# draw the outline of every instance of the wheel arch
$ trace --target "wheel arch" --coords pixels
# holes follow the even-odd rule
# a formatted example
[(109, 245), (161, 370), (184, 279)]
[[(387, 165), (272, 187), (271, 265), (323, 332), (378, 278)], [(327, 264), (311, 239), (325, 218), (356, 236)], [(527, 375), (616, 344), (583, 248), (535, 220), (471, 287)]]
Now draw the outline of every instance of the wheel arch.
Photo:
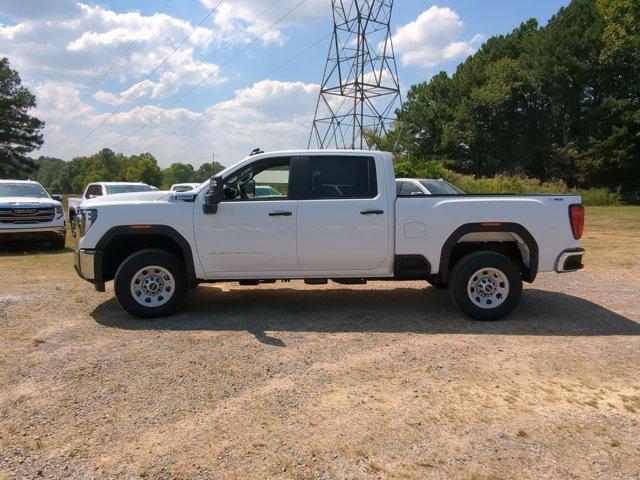
[(194, 259), (192, 249), (189, 243), (178, 231), (171, 227), (163, 225), (145, 225), (144, 228), (134, 228), (130, 226), (121, 226), (113, 227), (105, 233), (96, 245), (96, 250), (101, 253), (100, 260), (96, 265), (96, 275), (100, 275), (102, 282), (112, 280), (118, 267), (124, 259), (137, 251), (150, 248), (159, 248), (174, 254), (183, 260), (189, 286), (197, 282), (195, 271)]
[[(488, 250), (496, 250), (495, 246), (500, 242), (505, 244), (514, 243), (518, 246), (520, 258), (523, 266), (523, 280), (530, 283), (534, 281), (537, 275), (539, 264), (539, 248), (535, 239), (525, 227), (516, 223), (483, 222), (465, 224), (457, 228), (444, 243), (441, 253), (439, 267), (439, 276), (442, 281), (447, 282), (450, 270), (452, 268), (451, 261), (455, 259), (456, 249), (465, 242), (476, 242), (481, 244), (469, 248), (473, 251), (482, 250), (482, 243), (486, 244)], [(522, 252), (521, 246), (526, 247), (526, 252)], [(504, 235), (511, 235), (511, 241)]]

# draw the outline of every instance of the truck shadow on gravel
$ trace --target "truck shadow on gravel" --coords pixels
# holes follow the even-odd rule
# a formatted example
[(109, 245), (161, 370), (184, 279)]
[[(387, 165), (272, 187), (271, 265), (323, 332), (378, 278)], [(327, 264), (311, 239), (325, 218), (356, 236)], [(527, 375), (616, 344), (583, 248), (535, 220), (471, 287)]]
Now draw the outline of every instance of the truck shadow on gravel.
[(241, 288), (225, 291), (208, 286), (194, 289), (179, 312), (170, 317), (153, 320), (138, 320), (123, 312), (113, 298), (98, 306), (91, 315), (100, 324), (111, 328), (133, 330), (169, 330), (182, 331), (203, 330), (226, 331), (248, 331), (263, 343), (275, 346), (286, 346), (281, 340), (265, 333), (280, 331), (330, 333), (364, 332), (387, 333), (447, 334), (550, 335), (568, 336), (640, 335), (640, 323), (620, 315), (597, 304), (571, 295), (535, 289), (526, 289), (518, 309), (505, 320), (494, 322), (475, 322), (459, 314), (449, 301), (447, 292), (431, 288), (361, 289), (330, 289), (304, 290), (289, 288), (259, 289)]

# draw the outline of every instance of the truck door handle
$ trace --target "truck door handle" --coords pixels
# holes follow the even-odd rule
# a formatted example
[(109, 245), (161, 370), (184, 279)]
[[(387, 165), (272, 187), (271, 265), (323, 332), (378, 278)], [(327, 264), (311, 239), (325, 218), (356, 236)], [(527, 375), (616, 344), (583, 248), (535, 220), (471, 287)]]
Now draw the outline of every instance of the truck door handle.
[(366, 210), (359, 212), (363, 215), (380, 215), (384, 214), (384, 211), (382, 210)]
[(276, 211), (274, 212), (269, 212), (269, 216), (274, 217), (281, 216), (288, 217), (293, 215), (292, 212), (288, 211)]

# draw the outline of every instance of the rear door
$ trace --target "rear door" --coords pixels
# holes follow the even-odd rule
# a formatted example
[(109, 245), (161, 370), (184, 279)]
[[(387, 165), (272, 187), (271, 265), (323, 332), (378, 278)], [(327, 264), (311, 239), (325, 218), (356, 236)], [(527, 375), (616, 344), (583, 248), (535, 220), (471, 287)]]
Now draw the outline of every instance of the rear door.
[(303, 272), (338, 271), (357, 271), (374, 270), (382, 265), (389, 254), (389, 212), (385, 194), (384, 171), (377, 175), (374, 157), (354, 155), (316, 154), (302, 157), (300, 163), (300, 198), (298, 208), (297, 242), (300, 267)]

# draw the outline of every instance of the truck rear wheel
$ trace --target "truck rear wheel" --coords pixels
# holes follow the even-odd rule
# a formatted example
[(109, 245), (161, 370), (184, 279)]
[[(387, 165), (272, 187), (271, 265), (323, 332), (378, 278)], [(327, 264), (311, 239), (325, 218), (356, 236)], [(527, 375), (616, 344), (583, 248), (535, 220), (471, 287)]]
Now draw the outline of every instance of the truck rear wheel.
[(186, 274), (183, 262), (176, 256), (166, 251), (158, 249), (148, 249), (134, 253), (122, 262), (115, 275), (115, 292), (117, 300), (121, 307), (130, 314), (139, 318), (156, 318), (171, 314), (184, 299), (187, 289)]
[(522, 282), (520, 270), (516, 264), (508, 258), (495, 252), (479, 251), (470, 254), (462, 258), (456, 265), (450, 275), (449, 290), (452, 301), (461, 312), (476, 320), (488, 321), (501, 319), (510, 313), (518, 304), (522, 293)]

